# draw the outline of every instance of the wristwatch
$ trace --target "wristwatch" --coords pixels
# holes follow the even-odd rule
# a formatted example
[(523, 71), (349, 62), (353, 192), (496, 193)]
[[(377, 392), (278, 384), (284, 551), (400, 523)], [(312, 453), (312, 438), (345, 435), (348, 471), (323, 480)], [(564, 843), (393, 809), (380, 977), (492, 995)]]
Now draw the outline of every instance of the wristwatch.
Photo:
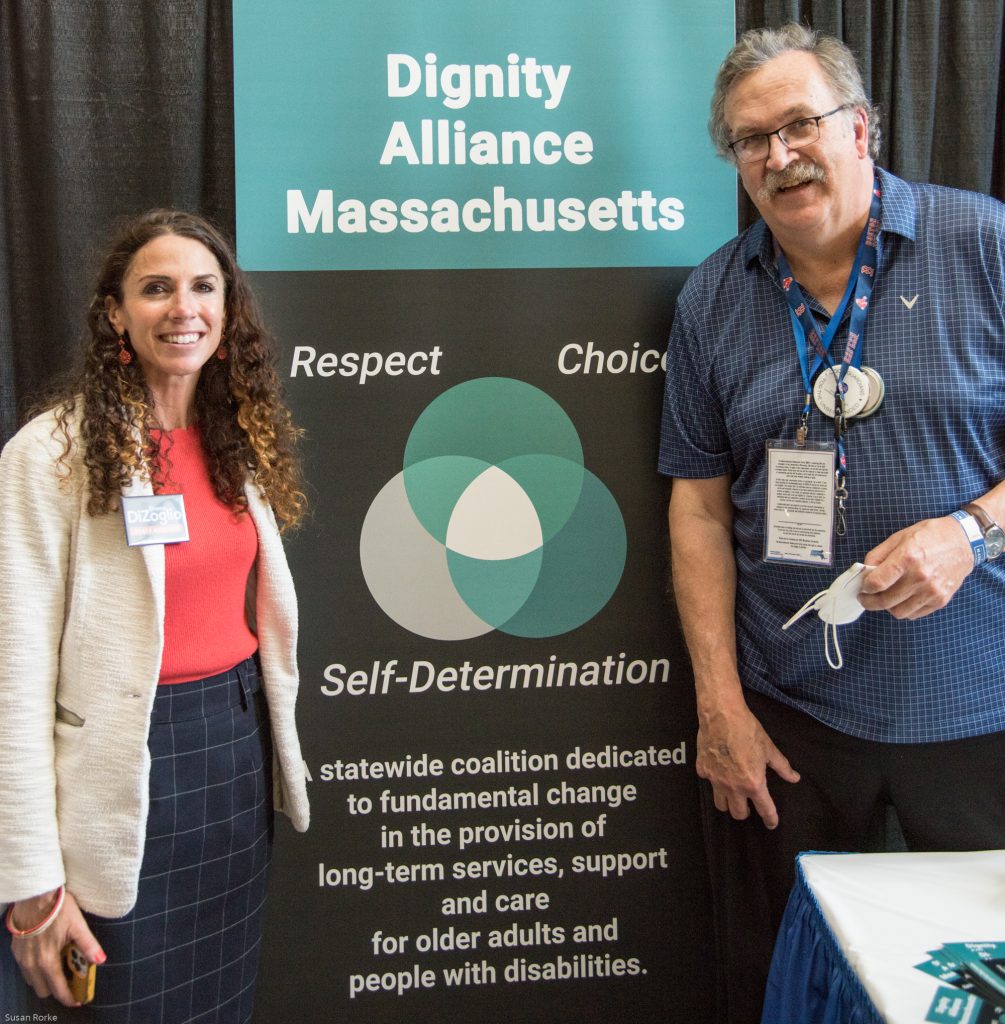
[(996, 560), (1005, 550), (1005, 530), (977, 503), (971, 502), (963, 505), (963, 510), (972, 515), (977, 521), (982, 531), (986, 549), (986, 556), (988, 560)]

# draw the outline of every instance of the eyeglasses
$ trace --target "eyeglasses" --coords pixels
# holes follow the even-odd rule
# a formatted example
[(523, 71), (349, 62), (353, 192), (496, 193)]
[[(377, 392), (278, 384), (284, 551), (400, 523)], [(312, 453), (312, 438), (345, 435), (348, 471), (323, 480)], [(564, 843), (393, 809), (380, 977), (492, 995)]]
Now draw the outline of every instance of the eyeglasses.
[(820, 121), (848, 108), (849, 104), (842, 105), (824, 114), (801, 118), (787, 124), (772, 132), (753, 134), (731, 142), (730, 148), (739, 162), (751, 162), (766, 159), (770, 152), (770, 138), (777, 135), (783, 146), (790, 150), (797, 150), (810, 145), (820, 138)]

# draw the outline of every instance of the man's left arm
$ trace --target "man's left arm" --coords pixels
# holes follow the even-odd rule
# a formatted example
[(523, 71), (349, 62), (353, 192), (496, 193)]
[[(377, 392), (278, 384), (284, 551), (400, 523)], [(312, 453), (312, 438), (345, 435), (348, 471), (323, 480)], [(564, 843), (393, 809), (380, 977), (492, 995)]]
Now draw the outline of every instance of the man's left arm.
[[(895, 533), (870, 551), (864, 558), (865, 565), (874, 567), (864, 580), (859, 600), (866, 609), (872, 611), (888, 611), (897, 619), (917, 619), (933, 613), (947, 605), (974, 567), (974, 559), (970, 543), (960, 523), (950, 516), (922, 521)], [(1005, 481), (974, 500), (999, 523), (1005, 522)]]

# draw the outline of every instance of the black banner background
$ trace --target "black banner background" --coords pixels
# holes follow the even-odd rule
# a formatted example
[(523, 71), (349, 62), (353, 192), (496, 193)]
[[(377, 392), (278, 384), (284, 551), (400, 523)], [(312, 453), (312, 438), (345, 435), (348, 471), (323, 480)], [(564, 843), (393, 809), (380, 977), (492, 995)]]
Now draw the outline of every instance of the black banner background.
[[(693, 762), (694, 712), (689, 671), (666, 595), (665, 484), (654, 472), (663, 372), (562, 373), (558, 354), (569, 343), (604, 351), (663, 349), (683, 268), (413, 272), (255, 273), (251, 280), (282, 347), (281, 369), (297, 419), (306, 429), (314, 518), (288, 545), (301, 607), (301, 733), (311, 781), (312, 827), (301, 837), (280, 820), (256, 1019), (364, 1022), (474, 1020), (551, 1024), (594, 1020), (701, 1021), (710, 1015), (711, 958)], [(412, 634), (392, 621), (371, 597), (360, 567), (360, 529), (374, 496), (401, 468), (405, 444), (415, 420), (433, 399), (455, 384), (485, 376), (515, 377), (542, 389), (563, 407), (581, 436), (585, 465), (608, 486), (624, 516), (629, 548), (623, 578), (608, 604), (585, 625), (562, 635), (532, 640), (494, 632), (466, 641), (434, 641)], [(441, 668), (547, 662), (552, 654), (561, 662), (608, 661), (610, 679), (632, 660), (669, 659), (667, 682), (479, 691), (393, 688), (387, 693), (325, 695), (327, 665), (371, 673), (396, 658), (401, 675), (419, 660)], [(289, 376), (294, 348), (303, 345), (334, 353), (442, 350), (436, 375), (358, 378)], [(379, 794), (528, 789), (538, 783), (537, 806), (382, 814)], [(447, 767), (440, 778), (325, 781), (325, 764), (406, 758), (440, 757)], [(451, 759), (490, 756), (499, 751), (557, 755), (557, 770), (454, 775)], [(500, 839), (458, 846), (461, 827), (511, 826), (568, 822), (575, 838)], [(567, 762), (570, 751), (610, 752), (667, 750), (678, 763), (587, 769)], [(552, 873), (454, 878), (455, 864), (481, 860), (511, 865), (507, 858), (554, 858)], [(564, 782), (571, 786), (636, 787), (636, 799), (571, 805), (549, 806), (544, 795)], [(416, 880), (393, 883), (378, 875), (367, 888), (348, 868), (386, 870), (387, 863), (415, 866)], [(556, 980), (525, 981), (527, 963), (558, 973)], [(447, 831), (442, 845), (410, 830), (420, 824)], [(444, 899), (471, 898), (460, 914), (444, 913)], [(602, 871), (576, 871), (573, 857), (602, 857), (586, 863)], [(389, 847), (385, 829), (398, 830), (401, 846)], [(515, 897), (519, 909), (498, 908), (495, 900)], [(359, 813), (359, 797), (374, 801), (371, 814)], [(594, 926), (584, 942), (574, 941), (579, 926)]]

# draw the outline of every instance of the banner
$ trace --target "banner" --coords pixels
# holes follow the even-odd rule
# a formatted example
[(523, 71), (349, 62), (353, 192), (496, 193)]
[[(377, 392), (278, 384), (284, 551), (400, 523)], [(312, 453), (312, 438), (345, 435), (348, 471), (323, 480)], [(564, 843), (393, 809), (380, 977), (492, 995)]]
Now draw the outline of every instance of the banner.
[(234, 2), (238, 250), (281, 346), (281, 374), (306, 439), (313, 519), (288, 545), (301, 607), (301, 729), (314, 818), (305, 837), (280, 822), (256, 1019), (363, 1022), (473, 1020), (551, 1024), (606, 1019), (646, 1022), (709, 1019), (711, 948), (693, 761), (694, 711), (689, 670), (667, 597), (666, 484), (654, 473), (665, 345), (676, 295), (691, 266), (736, 232), (735, 174), (713, 156), (705, 128), (712, 79), (733, 38), (731, 3), (403, 3)]

